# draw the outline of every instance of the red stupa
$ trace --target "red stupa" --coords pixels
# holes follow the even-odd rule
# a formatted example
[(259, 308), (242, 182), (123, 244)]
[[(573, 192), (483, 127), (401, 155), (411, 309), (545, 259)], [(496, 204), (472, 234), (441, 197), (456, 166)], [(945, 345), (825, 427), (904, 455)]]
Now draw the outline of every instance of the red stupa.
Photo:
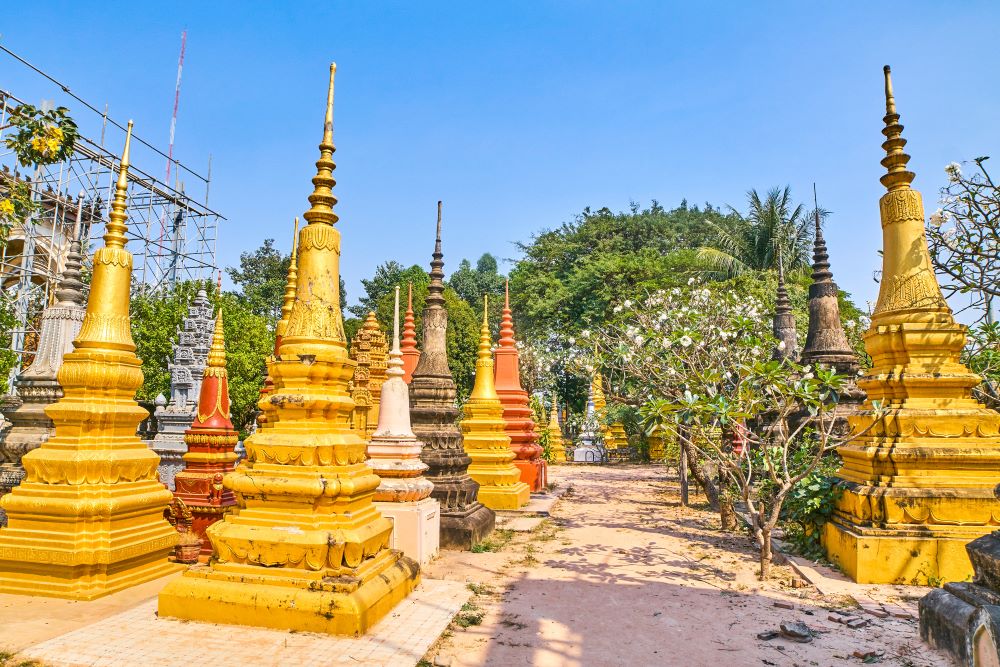
[(402, 356), (404, 376), (403, 377), (405, 383), (409, 384), (412, 378), (412, 374), (418, 363), (420, 356), (420, 352), (417, 348), (415, 331), (414, 314), (412, 306), (412, 283), (409, 283), (408, 292), (408, 303), (405, 315), (402, 336), (400, 346)]
[(539, 438), (532, 415), (528, 393), (521, 387), (519, 369), (519, 355), (516, 346), (512, 316), (509, 304), (509, 284), (505, 289), (505, 301), (500, 329), (499, 346), (495, 352), (495, 384), (503, 409), (503, 418), (506, 424), (506, 433), (511, 439), (511, 447), (516, 457), (514, 463), (521, 472), (521, 480), (529, 485), (532, 492), (543, 491), (547, 484), (547, 463), (541, 458), (542, 448), (538, 443)]
[(186, 468), (177, 474), (175, 496), (183, 501), (192, 513), (192, 530), (202, 538), (201, 554), (212, 555), (212, 546), (204, 534), (209, 525), (219, 520), (237, 504), (234, 493), (223, 486), (223, 476), (234, 469), (237, 456), (234, 449), (239, 437), (229, 417), (230, 407), (222, 316), (220, 311), (217, 322), (203, 377), (196, 416), (191, 428), (185, 431), (184, 440), (188, 450), (184, 457)]

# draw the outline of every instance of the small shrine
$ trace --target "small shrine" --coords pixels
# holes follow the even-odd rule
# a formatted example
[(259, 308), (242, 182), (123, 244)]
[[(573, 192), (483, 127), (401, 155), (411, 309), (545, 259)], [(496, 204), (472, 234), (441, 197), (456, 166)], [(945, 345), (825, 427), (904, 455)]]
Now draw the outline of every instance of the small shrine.
[(369, 439), (377, 427), (381, 389), (386, 377), (387, 361), (387, 344), (385, 336), (379, 327), (375, 313), (371, 311), (352, 340), (350, 350), (350, 358), (356, 362), (351, 393), (356, 405), (351, 417), (353, 426), (364, 438)]
[(469, 474), (479, 485), (478, 499), (492, 510), (516, 510), (530, 501), (530, 488), (521, 478), (521, 471), (512, 463), (515, 457), (510, 445), (511, 441), (506, 432), (506, 423), (503, 417), (503, 408), (494, 384), (490, 334), (487, 318), (488, 314), (488, 299), (484, 296), (483, 319), (476, 363), (475, 383), (469, 399), (464, 406), (465, 417), (460, 424), (463, 436), (465, 450), (471, 459)]
[(538, 437), (527, 391), (522, 388), (520, 378), (519, 359), (509, 298), (509, 282), (505, 287), (505, 299), (501, 322), (498, 346), (494, 353), (496, 366), (495, 373), (496, 391), (504, 408), (503, 415), (507, 432), (511, 439), (511, 448), (516, 455), (515, 464), (521, 472), (521, 480), (527, 483), (532, 492), (544, 491), (547, 485), (547, 464), (541, 456), (542, 449), (538, 442)]
[(546, 428), (548, 436), (548, 442), (551, 459), (554, 462), (563, 462), (567, 460), (567, 453), (562, 432), (560, 426), (556, 395), (553, 392), (549, 423)]
[(184, 466), (183, 456), (186, 451), (184, 434), (196, 416), (201, 383), (207, 357), (211, 342), (215, 319), (212, 306), (204, 288), (198, 290), (178, 331), (178, 340), (173, 349), (173, 360), (169, 363), (170, 379), (170, 396), (166, 407), (155, 412), (157, 431), (150, 446), (160, 457), (159, 471), (160, 479), (173, 491), (175, 487), (174, 477)]
[(429, 497), (434, 488), (434, 484), (422, 476), (429, 468), (420, 459), (422, 444), (413, 433), (410, 422), (409, 389), (403, 378), (403, 362), (400, 348), (399, 325), (399, 286), (395, 290), (393, 345), (388, 357), (386, 374), (388, 379), (381, 386), (378, 422), (368, 446), (368, 464), (381, 480), (373, 498), (379, 511), (393, 522), (391, 545), (423, 566), (438, 553), (440, 540), (440, 506), (437, 500)]
[(238, 457), (235, 451), (238, 435), (230, 419), (230, 403), (222, 312), (217, 317), (213, 338), (201, 384), (196, 416), (191, 426), (183, 436), (188, 451), (184, 455), (185, 469), (177, 473), (175, 497), (181, 500), (191, 513), (192, 530), (201, 540), (201, 554), (210, 556), (213, 548), (206, 536), (207, 528), (236, 507), (235, 494), (223, 484), (225, 474), (233, 471)]
[(588, 391), (588, 398), (583, 426), (578, 436), (577, 442), (572, 454), (574, 462), (593, 463), (598, 463), (602, 461), (603, 457), (601, 449), (597, 444), (598, 436), (594, 429), (599, 425), (595, 399), (595, 389), (600, 390), (599, 381), (600, 376), (598, 372)]

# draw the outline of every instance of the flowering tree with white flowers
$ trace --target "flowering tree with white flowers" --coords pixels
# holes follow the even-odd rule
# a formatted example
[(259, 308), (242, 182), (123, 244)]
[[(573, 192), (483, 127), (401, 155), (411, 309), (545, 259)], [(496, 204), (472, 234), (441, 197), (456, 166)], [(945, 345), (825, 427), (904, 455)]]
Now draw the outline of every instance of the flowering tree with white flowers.
[(928, 218), (927, 237), (936, 271), (943, 277), (942, 286), (946, 297), (956, 294), (965, 294), (970, 296), (970, 308), (978, 312), (977, 320), (994, 321), (993, 302), (1000, 294), (1000, 190), (985, 166), (988, 157), (979, 157), (972, 161), (976, 168), (965, 174), (962, 165), (953, 162), (945, 168), (949, 183), (940, 190), (940, 207)]
[[(762, 579), (768, 576), (771, 557), (771, 534), (779, 520), (784, 500), (796, 485), (818, 468), (824, 456), (846, 441), (835, 433), (832, 412), (845, 379), (829, 369), (811, 370), (789, 361), (772, 359), (777, 342), (770, 333), (770, 320), (761, 303), (744, 295), (693, 285), (690, 289), (655, 292), (640, 302), (626, 301), (615, 308), (619, 320), (595, 335), (601, 363), (615, 380), (611, 383), (626, 402), (639, 408), (649, 429), (664, 427), (676, 433), (692, 464), (692, 472), (716, 507), (724, 506), (727, 497), (737, 501), (759, 548)], [(725, 437), (724, 433), (740, 433), (740, 439)]]
[(964, 295), (966, 305), (959, 310), (967, 313), (972, 324), (964, 360), (984, 378), (984, 383), (976, 390), (978, 398), (995, 408), (1000, 407), (1000, 325), (996, 322), (995, 305), (1000, 292), (1000, 189), (985, 166), (986, 156), (973, 159), (974, 169), (954, 162), (945, 167), (949, 183), (940, 190), (940, 207), (929, 218), (926, 228), (932, 258), (946, 297)]

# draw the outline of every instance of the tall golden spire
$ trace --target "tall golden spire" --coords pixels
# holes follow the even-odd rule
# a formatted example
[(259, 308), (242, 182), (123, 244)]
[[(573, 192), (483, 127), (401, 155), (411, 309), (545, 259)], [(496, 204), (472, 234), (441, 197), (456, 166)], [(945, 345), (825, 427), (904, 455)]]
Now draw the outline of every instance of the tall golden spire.
[(85, 318), (75, 344), (77, 348), (117, 349), (134, 352), (135, 348), (131, 333), (129, 314), (130, 286), (133, 257), (125, 248), (127, 225), (126, 207), (131, 136), (133, 123), (129, 121), (117, 180), (104, 236), (105, 246), (97, 250), (94, 257), (92, 280)]
[(915, 176), (913, 172), (907, 171), (906, 166), (911, 157), (903, 151), (907, 142), (902, 136), (903, 125), (899, 124), (900, 116), (896, 110), (892, 86), (890, 65), (883, 68), (885, 84), (886, 114), (884, 118), (885, 128), (881, 131), (886, 137), (886, 141), (881, 144), (887, 155), (881, 160), (881, 164), (887, 168), (887, 174), (881, 177), (880, 181), (890, 192), (901, 189), (908, 189)]
[(332, 341), (339, 349), (338, 355), (346, 357), (346, 346), (341, 309), (339, 281), (340, 233), (333, 226), (339, 219), (332, 209), (337, 200), (333, 193), (335, 182), (333, 175), (334, 168), (333, 117), (335, 63), (331, 63), (323, 138), (319, 145), (320, 156), (316, 163), (317, 172), (313, 179), (314, 189), (309, 198), (311, 207), (303, 216), (308, 223), (299, 236), (296, 296), (282, 342), (282, 348), (287, 344), (293, 345), (295, 354), (312, 354), (316, 345), (326, 345)]
[(909, 186), (916, 174), (905, 169), (910, 157), (902, 150), (907, 142), (902, 136), (903, 127), (899, 122), (900, 116), (896, 108), (889, 66), (884, 66), (886, 110), (883, 133), (887, 139), (881, 144), (887, 155), (880, 162), (888, 171), (879, 179), (888, 191), (880, 200), (880, 214), (883, 231), (883, 268), (878, 300), (873, 316), (873, 326), (894, 322), (911, 321), (914, 315), (923, 319), (937, 319), (943, 317), (952, 322), (951, 312), (944, 299), (932, 266), (924, 229), (924, 209), (920, 193)]
[(491, 337), (488, 322), (488, 295), (484, 295), (484, 305), (480, 341), (477, 353), (475, 382), (470, 398), (483, 399), (499, 399), (495, 386), (493, 369), (494, 365), (491, 353)]
[(320, 158), (316, 161), (317, 173), (312, 180), (314, 187), (314, 191), (309, 197), (311, 207), (303, 216), (310, 225), (317, 223), (335, 224), (340, 218), (332, 211), (337, 201), (332, 189), (335, 185), (333, 173), (336, 166), (333, 160), (333, 155), (335, 148), (333, 141), (333, 119), (335, 63), (331, 63), (330, 68), (329, 82), (323, 139), (319, 145), (320, 151)]
[(133, 123), (130, 119), (128, 124), (125, 144), (120, 164), (119, 174), (116, 185), (109, 216), (109, 222), (106, 227), (106, 232), (103, 239), (107, 248), (124, 248), (127, 241), (125, 234), (127, 229), (126, 222), (127, 218), (126, 207), (128, 180), (128, 170), (130, 166), (130, 147)]
[(286, 280), (286, 284), (281, 312), (281, 317), (276, 326), (276, 336), (279, 340), (284, 334), (287, 327), (288, 319), (291, 313), (295, 300), (297, 284), (297, 252), (299, 221), (298, 216), (294, 220), (293, 244), (292, 244), (289, 267)]

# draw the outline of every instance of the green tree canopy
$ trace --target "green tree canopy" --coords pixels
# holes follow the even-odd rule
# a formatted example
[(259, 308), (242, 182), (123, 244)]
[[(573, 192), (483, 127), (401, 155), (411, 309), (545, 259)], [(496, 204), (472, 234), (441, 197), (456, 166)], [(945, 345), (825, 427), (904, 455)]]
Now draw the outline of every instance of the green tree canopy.
[(251, 312), (273, 322), (279, 320), (291, 255), (285, 255), (274, 247), (274, 239), (265, 239), (262, 246), (254, 251), (241, 253), (239, 267), (228, 267), (226, 272), (246, 302)]

